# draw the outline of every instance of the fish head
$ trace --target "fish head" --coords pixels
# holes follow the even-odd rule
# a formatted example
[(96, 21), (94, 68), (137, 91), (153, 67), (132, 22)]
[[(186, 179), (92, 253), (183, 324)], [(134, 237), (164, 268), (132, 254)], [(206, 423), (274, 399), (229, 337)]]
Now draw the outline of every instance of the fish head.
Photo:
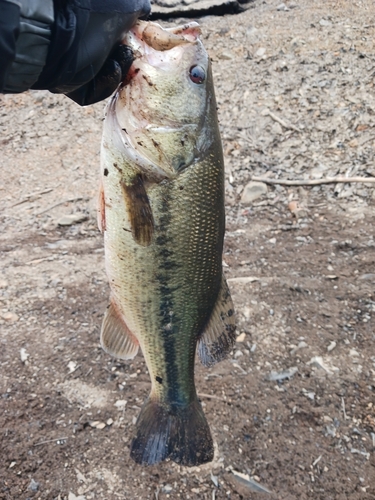
[(130, 154), (134, 154), (149, 174), (152, 169), (167, 178), (174, 178), (183, 170), (203, 157), (215, 139), (215, 123), (217, 130), (216, 106), (209, 57), (200, 39), (201, 30), (198, 23), (193, 22), (175, 28), (165, 29), (156, 23), (139, 21), (124, 39), (124, 43), (132, 48), (135, 59), (125, 80), (118, 90), (110, 104), (108, 113), (114, 114), (116, 127), (121, 130), (122, 140)]

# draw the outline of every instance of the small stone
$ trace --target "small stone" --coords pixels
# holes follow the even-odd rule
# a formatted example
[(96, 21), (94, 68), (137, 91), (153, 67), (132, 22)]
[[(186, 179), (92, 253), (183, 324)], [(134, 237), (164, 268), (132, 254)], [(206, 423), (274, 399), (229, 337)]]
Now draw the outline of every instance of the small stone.
[(241, 350), (237, 350), (234, 355), (235, 358), (239, 358), (239, 357), (243, 356), (243, 352)]
[(86, 497), (82, 495), (77, 496), (71, 492), (69, 492), (68, 496), (68, 500), (86, 500)]
[(33, 479), (32, 478), (28, 486), (28, 490), (32, 491), (33, 492), (37, 492), (39, 489), (40, 484)]
[(286, 3), (281, 3), (281, 4), (277, 6), (276, 10), (279, 11), (287, 11), (291, 10), (284, 4)]
[(166, 484), (162, 489), (163, 492), (169, 494), (167, 493), (171, 493), (173, 489), (173, 488), (170, 484)]
[(308, 347), (308, 344), (304, 341), (300, 341), (298, 345), (291, 350), (290, 354), (292, 355), (296, 354), (297, 351), (304, 348)]
[(111, 426), (114, 422), (112, 418), (110, 418), (106, 421), (106, 425), (108, 426)]
[(350, 356), (355, 357), (359, 356), (358, 350), (357, 352), (355, 349), (350, 349), (349, 354)]
[(231, 60), (235, 57), (229, 52), (225, 51), (221, 53), (218, 57), (222, 60)]
[(267, 186), (266, 184), (261, 182), (251, 181), (245, 187), (241, 197), (241, 203), (246, 204), (252, 203), (254, 201), (262, 196), (267, 193)]
[(8, 287), (8, 282), (6, 280), (0, 279), (0, 289), (4, 289)]
[(75, 469), (77, 475), (77, 479), (79, 482), (83, 482), (86, 483), (87, 481), (84, 475), (77, 469)]
[(315, 392), (311, 391), (303, 391), (304, 394), (308, 399), (313, 400), (315, 399)]
[(29, 356), (29, 354), (27, 353), (25, 348), (21, 348), (20, 351), (20, 357), (22, 362), (25, 363), (27, 360)]
[(288, 208), (292, 213), (296, 212), (298, 208), (298, 204), (297, 201), (293, 201), (295, 200), (288, 202)]
[(327, 425), (326, 428), (326, 435), (333, 437), (337, 436), (336, 435), (336, 429), (334, 425)]
[(258, 32), (258, 29), (256, 27), (252, 26), (251, 26), (246, 30), (245, 34), (246, 36), (250, 36), (253, 35)]
[(320, 26), (327, 27), (332, 25), (333, 24), (329, 21), (324, 19), (321, 19), (319, 22)]
[(244, 333), (241, 333), (241, 334), (237, 336), (236, 341), (236, 342), (241, 343), (245, 341), (246, 337), (246, 333), (242, 332)]
[(256, 51), (255, 56), (255, 57), (259, 57), (260, 58), (264, 56), (266, 52), (266, 48), (262, 47), (261, 47)]
[(335, 348), (337, 344), (336, 343), (335, 341), (332, 341), (327, 348), (327, 351), (330, 352)]
[(73, 362), (75, 361), (70, 361), (67, 366), (68, 366), (69, 372), (72, 373), (76, 370), (77, 367), (77, 363)]
[(333, 372), (336, 372), (340, 370), (336, 367), (331, 365), (329, 365), (324, 361), (322, 357), (318, 356), (314, 356), (316, 357), (311, 358), (311, 360), (307, 362), (307, 364), (315, 367), (316, 368), (321, 369), (325, 371), (332, 376)]
[(18, 318), (17, 314), (13, 313), (8, 311), (8, 312), (2, 314), (2, 318), (6, 321), (10, 323), (12, 323), (17, 322), (19, 318)]
[(271, 381), (280, 381), (289, 378), (289, 379), (298, 372), (298, 368), (296, 367), (291, 367), (291, 368), (284, 370), (280, 372), (272, 371), (271, 372), (267, 378)]
[(118, 400), (113, 404), (120, 410), (126, 409), (125, 408), (125, 407), (127, 403), (127, 401), (125, 400)]
[[(375, 273), (369, 273), (367, 274), (360, 275), (358, 279), (363, 280), (375, 281)], [(1, 284), (0, 287), (1, 289)]]
[(107, 425), (103, 422), (97, 421), (93, 421), (95, 422), (90, 422), (90, 424), (89, 425), (94, 428), (96, 428), (100, 430), (104, 429), (106, 426)]
[(218, 476), (213, 475), (211, 470), (211, 479), (216, 488), (218, 488), (219, 487)]
[(296, 201), (293, 200), (288, 203), (288, 208), (294, 217), (298, 218), (302, 218), (307, 216), (308, 213), (306, 208), (302, 206)]
[(88, 219), (88, 215), (83, 213), (75, 213), (77, 214), (66, 215), (59, 219), (57, 223), (61, 226), (70, 226), (87, 220)]

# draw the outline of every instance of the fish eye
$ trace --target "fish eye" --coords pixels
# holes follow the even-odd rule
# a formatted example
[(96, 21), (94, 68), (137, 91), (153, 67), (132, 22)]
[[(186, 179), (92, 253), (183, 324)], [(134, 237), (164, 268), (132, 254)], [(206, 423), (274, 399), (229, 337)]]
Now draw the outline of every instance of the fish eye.
[(197, 84), (201, 84), (205, 81), (206, 75), (205, 69), (198, 65), (194, 66), (192, 66), (189, 71), (189, 75), (192, 82)]

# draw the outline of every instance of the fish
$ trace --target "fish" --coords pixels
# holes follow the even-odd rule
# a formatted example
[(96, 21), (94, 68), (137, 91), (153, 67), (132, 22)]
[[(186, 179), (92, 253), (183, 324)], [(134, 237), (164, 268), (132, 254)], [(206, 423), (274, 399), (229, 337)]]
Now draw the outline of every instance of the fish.
[(139, 465), (152, 465), (168, 459), (185, 466), (196, 466), (213, 460), (214, 448), (211, 432), (196, 391), (194, 376), (195, 357), (197, 352), (203, 365), (210, 366), (224, 359), (231, 350), (235, 341), (235, 317), (232, 299), (222, 268), (222, 257), (225, 226), (224, 193), (224, 164), (210, 60), (201, 40), (201, 27), (195, 22), (166, 29), (153, 22), (139, 21), (123, 40), (133, 51), (134, 61), (126, 78), (107, 105), (104, 122), (101, 153), (101, 182), (98, 213), (99, 227), (104, 234), (105, 262), (110, 288), (110, 302), (103, 319), (100, 337), (103, 350), (120, 359), (132, 359), (141, 348), (151, 380), (151, 392), (142, 407), (135, 426), (135, 434), (130, 447), (130, 456)]

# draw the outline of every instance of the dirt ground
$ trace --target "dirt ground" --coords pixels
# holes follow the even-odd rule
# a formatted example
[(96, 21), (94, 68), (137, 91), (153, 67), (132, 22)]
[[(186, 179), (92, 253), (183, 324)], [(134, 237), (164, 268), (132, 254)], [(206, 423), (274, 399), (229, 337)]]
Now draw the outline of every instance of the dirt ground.
[[(375, 176), (375, 112), (374, 1), (297, 0), (280, 7), (281, 0), (254, 1), (246, 12), (233, 16), (201, 18), (204, 42), (212, 58), (226, 163), (227, 229), (224, 262), (237, 311), (239, 340), (230, 358), (207, 371), (197, 362), (196, 383), (216, 444), (215, 462), (198, 468), (184, 468), (170, 462), (144, 469), (130, 461), (128, 448), (135, 420), (150, 385), (142, 354), (132, 362), (118, 362), (104, 353), (99, 346), (99, 328), (108, 297), (101, 236), (96, 227), (96, 202), (103, 103), (83, 109), (63, 97), (40, 92), (0, 97), (0, 228), (1, 273), (0, 278), (0, 436), (0, 498), (5, 500), (46, 499), (50, 500), (181, 499), (201, 500), (273, 498), (279, 500), (369, 500), (375, 498), (375, 184), (352, 183), (297, 187), (268, 186), (266, 194), (251, 203), (240, 203), (243, 190), (253, 176), (295, 179), (320, 179), (334, 175)], [(252, 491), (233, 471), (248, 475), (272, 493)]]

